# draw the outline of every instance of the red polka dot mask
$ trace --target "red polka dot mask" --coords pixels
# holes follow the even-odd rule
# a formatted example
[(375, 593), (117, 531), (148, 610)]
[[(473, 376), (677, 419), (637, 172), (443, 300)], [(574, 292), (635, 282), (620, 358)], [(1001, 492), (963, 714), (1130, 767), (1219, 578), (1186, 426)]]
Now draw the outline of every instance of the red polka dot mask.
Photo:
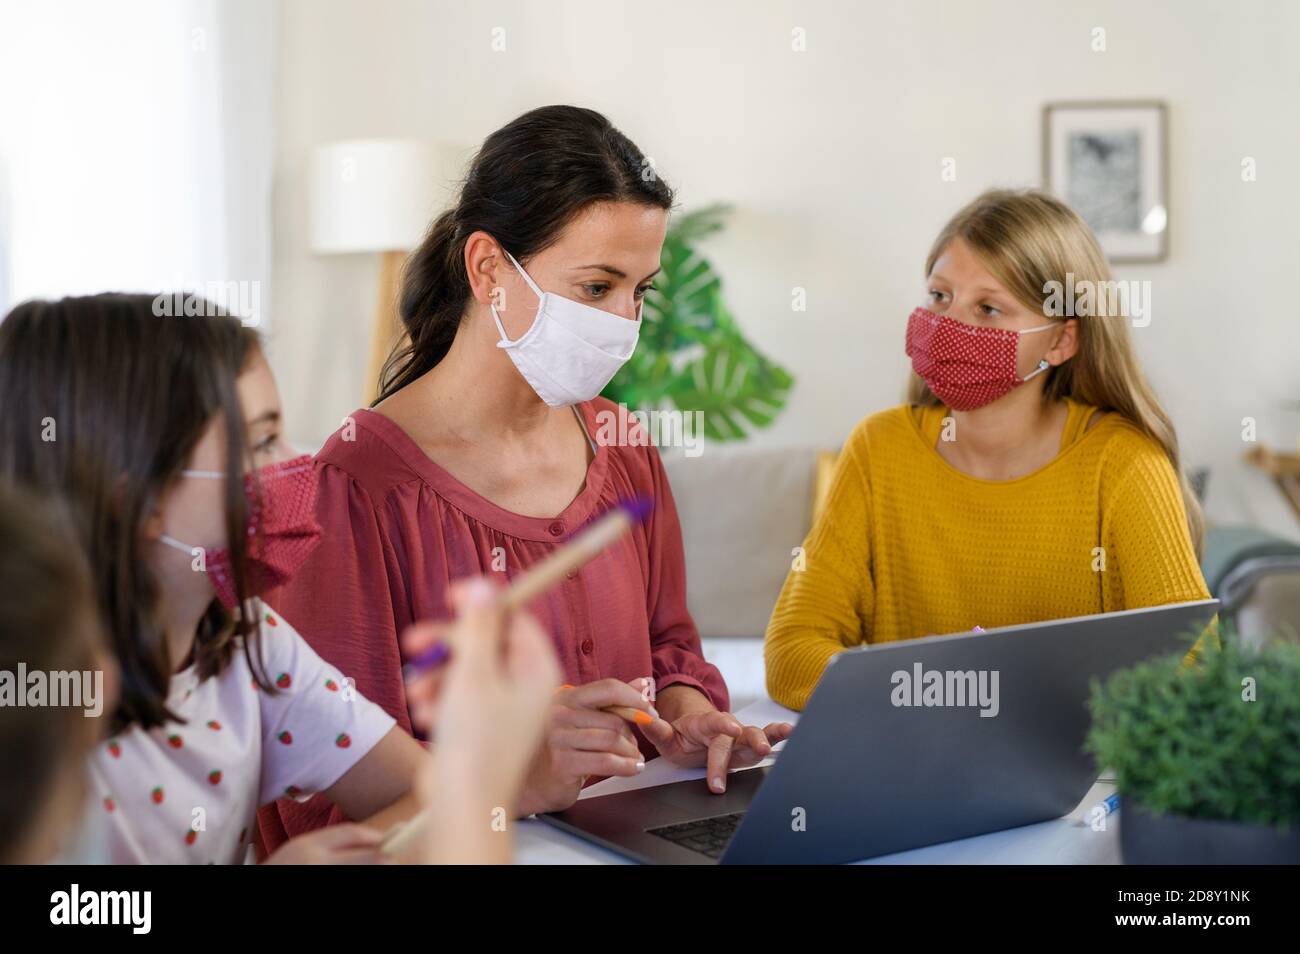
[[(247, 562), (251, 595), (258, 595), (285, 584), (305, 561), (323, 534), (315, 509), (318, 483), (313, 458), (307, 454), (290, 460), (266, 466), (244, 475), (244, 490), (248, 505), (247, 540)], [(219, 601), (232, 611), (237, 604), (230, 553), (227, 547), (211, 548), (194, 547), (163, 534), (160, 541), (195, 557), (195, 568), (206, 570)], [(181, 473), (187, 477), (225, 478), (221, 471), (186, 470)]]
[(1017, 372), (1018, 343), (1020, 335), (1036, 333), (1054, 327), (1056, 322), (1021, 331), (970, 325), (919, 307), (910, 314), (906, 335), (906, 354), (911, 358), (914, 371), (922, 378), (931, 392), (953, 410), (964, 411), (979, 408), (1003, 396), (1019, 385), (1046, 371), (1051, 366), (1044, 358), (1035, 370), (1022, 379)]

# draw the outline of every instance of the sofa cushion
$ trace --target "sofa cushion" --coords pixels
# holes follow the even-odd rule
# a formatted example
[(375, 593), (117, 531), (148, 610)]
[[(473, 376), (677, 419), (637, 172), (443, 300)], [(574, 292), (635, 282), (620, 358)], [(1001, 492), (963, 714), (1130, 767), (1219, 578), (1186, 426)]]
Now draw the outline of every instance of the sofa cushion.
[(766, 449), (729, 448), (707, 445), (699, 456), (689, 458), (679, 451), (662, 450), (664, 462), (681, 521), (686, 558), (688, 605), (703, 638), (762, 636), (792, 561), (792, 550), (802, 544), (810, 526), (816, 453), (815, 449)]

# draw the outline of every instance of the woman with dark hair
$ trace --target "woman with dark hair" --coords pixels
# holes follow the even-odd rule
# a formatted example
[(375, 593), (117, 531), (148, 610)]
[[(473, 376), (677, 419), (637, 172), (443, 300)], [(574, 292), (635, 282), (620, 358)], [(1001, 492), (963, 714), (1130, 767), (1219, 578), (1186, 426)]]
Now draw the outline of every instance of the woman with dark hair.
[[(614, 430), (638, 437), (619, 447), (597, 441), (598, 415), (632, 415), (598, 396), (637, 344), (642, 300), (657, 273), (673, 193), (638, 148), (596, 111), (552, 105), (522, 115), (487, 138), (467, 173), (457, 204), (437, 218), (406, 266), (399, 309), (410, 342), (389, 358), (374, 408), (354, 412), (318, 455), (325, 540), (284, 595), (283, 603), (321, 652), (409, 729), (397, 634), (414, 620), (447, 618), (450, 582), (479, 573), (511, 580), (624, 497), (651, 497), (654, 508), (644, 524), (532, 606), (553, 639), (568, 683), (552, 704), (543, 744), (515, 810), (522, 814), (568, 807), (591, 776), (635, 775), (655, 753), (685, 764), (706, 764), (712, 789), (724, 790), (727, 766), (756, 762), (790, 731), (786, 724), (745, 728), (728, 711), (728, 693), (719, 672), (702, 657), (697, 630), (686, 608), (685, 573), (678, 517), (659, 456), (630, 421)], [(267, 843), (326, 822), (330, 807), (281, 804), (260, 819)], [(612, 704), (641, 708), (649, 718), (637, 737), (627, 723), (601, 709)]]
[(415, 812), (412, 786), (425, 760), (419, 746), (374, 704), (350, 691), (342, 674), (319, 658), (282, 616), (256, 597), (290, 577), (320, 535), (314, 508), (314, 466), (282, 437), (278, 392), (254, 331), (203, 306), (176, 318), (156, 317), (150, 295), (108, 295), (21, 304), (0, 325), (0, 478), (64, 497), (88, 561), (94, 602), (121, 675), (120, 696), (111, 721), (111, 736), (93, 750), (89, 770), (115, 862), (241, 862), (252, 844), (255, 810), (281, 796), (323, 792), (348, 817), (368, 820), (289, 843), (277, 861), (374, 861), (384, 825)]

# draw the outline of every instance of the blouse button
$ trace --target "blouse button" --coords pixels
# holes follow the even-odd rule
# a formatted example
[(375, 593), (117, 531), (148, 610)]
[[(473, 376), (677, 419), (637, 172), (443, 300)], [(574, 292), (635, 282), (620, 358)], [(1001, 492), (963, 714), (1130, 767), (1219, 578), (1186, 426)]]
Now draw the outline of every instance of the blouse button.
[(581, 652), (585, 655), (591, 655), (594, 647), (593, 641), (590, 639), (586, 639), (580, 644)]
[(577, 570), (569, 570), (565, 575), (565, 579), (570, 580), (575, 580), (578, 574)]
[(559, 520), (549, 524), (548, 531), (552, 536), (559, 536), (563, 534), (564, 530), (564, 526)]

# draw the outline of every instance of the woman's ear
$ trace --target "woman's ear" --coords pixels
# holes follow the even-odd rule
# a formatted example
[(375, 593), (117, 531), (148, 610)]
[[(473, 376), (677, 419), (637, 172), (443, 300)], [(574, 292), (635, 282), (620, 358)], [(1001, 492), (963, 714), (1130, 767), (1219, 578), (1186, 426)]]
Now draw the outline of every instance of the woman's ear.
[(1076, 355), (1078, 351), (1078, 320), (1072, 318), (1065, 321), (1055, 343), (1045, 356), (1049, 363), (1054, 366), (1058, 366)]
[(473, 298), (483, 306), (492, 303), (502, 308), (502, 292), (499, 281), (504, 257), (501, 247), (491, 235), (481, 230), (473, 233), (466, 240), (464, 252), (464, 263)]

